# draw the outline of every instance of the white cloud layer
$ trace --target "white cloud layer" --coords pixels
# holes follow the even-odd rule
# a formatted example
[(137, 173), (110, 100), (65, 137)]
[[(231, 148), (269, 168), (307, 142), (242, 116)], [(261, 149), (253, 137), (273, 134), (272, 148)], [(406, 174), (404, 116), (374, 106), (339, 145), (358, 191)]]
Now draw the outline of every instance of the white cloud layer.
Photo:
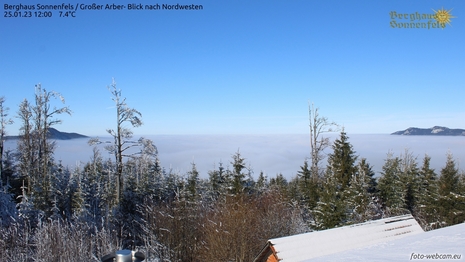
[[(146, 137), (153, 140), (159, 151), (159, 157), (162, 165), (168, 171), (171, 167), (174, 171), (184, 174), (190, 170), (192, 161), (194, 162), (202, 177), (208, 177), (208, 171), (218, 167), (220, 161), (224, 167), (230, 166), (231, 156), (239, 150), (242, 156), (246, 158), (246, 162), (252, 169), (256, 178), (262, 170), (268, 177), (272, 177), (281, 172), (287, 179), (295, 176), (306, 158), (310, 156), (309, 135), (301, 135), (163, 135)], [(431, 165), (438, 173), (445, 164), (447, 152), (451, 152), (460, 168), (465, 158), (465, 137), (429, 136), (399, 136), (372, 134), (349, 134), (349, 141), (360, 158), (366, 158), (376, 173), (380, 173), (388, 152), (392, 152), (396, 156), (404, 155), (406, 148), (417, 157), (418, 165), (421, 166), (424, 155), (428, 154), (431, 158)], [(73, 167), (76, 163), (89, 161), (92, 154), (92, 148), (87, 145), (87, 138), (67, 141), (58, 141), (54, 157), (58, 160), (62, 160), (64, 164)], [(6, 141), (6, 147), (11, 149), (16, 146), (14, 141)], [(332, 133), (327, 135), (333, 140), (340, 135)], [(105, 152), (101, 151), (104, 158), (113, 157)], [(326, 159), (322, 162), (326, 165)]]

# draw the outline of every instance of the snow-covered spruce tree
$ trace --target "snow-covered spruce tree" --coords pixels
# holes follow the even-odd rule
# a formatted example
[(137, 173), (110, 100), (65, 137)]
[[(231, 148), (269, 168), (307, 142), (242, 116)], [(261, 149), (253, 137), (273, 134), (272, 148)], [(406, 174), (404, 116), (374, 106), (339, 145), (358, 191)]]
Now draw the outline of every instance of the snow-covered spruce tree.
[(305, 160), (304, 165), (300, 167), (302, 169), (297, 173), (298, 179), (298, 184), (301, 200), (308, 209), (313, 209), (316, 205), (318, 201), (319, 196), (318, 195), (318, 181), (312, 178), (311, 171), (307, 160)]
[(317, 230), (321, 230), (328, 229), (344, 225), (347, 221), (347, 206), (343, 198), (344, 196), (343, 191), (340, 191), (341, 185), (339, 180), (335, 176), (335, 174), (327, 170), (322, 182), (323, 184), (320, 192), (319, 193), (319, 200), (315, 208), (313, 209), (312, 214), (314, 219), (314, 223), (312, 227)]
[(4, 142), (6, 138), (6, 126), (13, 123), (12, 119), (8, 118), (8, 114), (9, 108), (4, 106), (5, 99), (4, 97), (0, 97), (0, 187), (2, 186), (2, 182), (4, 185), (6, 180), (3, 176), (3, 164), (4, 146)]
[[(158, 163), (157, 152), (155, 147), (147, 149), (144, 145), (140, 154), (132, 156), (124, 165), (124, 173), (127, 180), (127, 185), (124, 189), (124, 199), (132, 205), (136, 205), (143, 202), (144, 198), (153, 196), (157, 186), (156, 181), (161, 175), (161, 169), (157, 168)], [(148, 147), (152, 147), (153, 146), (150, 141)], [(135, 207), (129, 211), (131, 212), (135, 211)]]
[(73, 199), (73, 195), (76, 189), (71, 178), (71, 173), (69, 169), (65, 167), (60, 162), (56, 164), (54, 163), (50, 170), (51, 174), (51, 180), (50, 178), (51, 187), (50, 198), (56, 210), (57, 211), (53, 211), (58, 214), (60, 219), (71, 219), (73, 212), (73, 202), (77, 199)]
[(370, 194), (374, 194), (377, 193), (377, 181), (375, 177), (375, 173), (372, 169), (372, 166), (367, 162), (366, 158), (362, 158), (358, 163), (357, 168), (357, 172), (358, 174), (362, 174), (367, 177), (368, 183), (368, 189), (367, 189)]
[(397, 157), (393, 158), (392, 154), (389, 153), (382, 168), (381, 176), (378, 181), (378, 192), (386, 217), (397, 215), (404, 214), (408, 212), (405, 208), (405, 195), (404, 186), (400, 178), (401, 174), (401, 159)]
[(180, 171), (171, 169), (167, 172), (163, 172), (163, 179), (160, 184), (160, 202), (165, 203), (169, 203), (175, 199), (179, 194), (179, 192), (183, 187), (184, 189), (184, 180), (179, 173), (179, 172)]
[(157, 186), (155, 180), (160, 178), (161, 174), (159, 173), (160, 169), (156, 167), (158, 165), (157, 150), (150, 140), (142, 138), (139, 141), (142, 147), (139, 154), (132, 155), (130, 159), (124, 164), (124, 175), (127, 181), (127, 186), (124, 187), (124, 197), (121, 206), (121, 210), (124, 214), (128, 213), (132, 214), (137, 212), (137, 205), (144, 202), (145, 198), (153, 196)]
[(141, 214), (139, 214), (138, 205), (143, 203), (143, 197), (139, 190), (137, 178), (137, 172), (134, 161), (131, 159), (124, 163), (123, 171), (126, 181), (123, 191), (123, 195), (121, 199), (113, 222), (117, 229), (119, 239), (121, 239), (123, 248), (128, 249), (133, 249), (142, 244), (140, 236), (141, 230), (139, 226), (141, 223)]
[(150, 139), (143, 139), (139, 141), (142, 142), (142, 149), (137, 156), (133, 158), (136, 164), (137, 170), (136, 177), (137, 181), (138, 191), (145, 197), (153, 197), (157, 188), (160, 187), (159, 182), (163, 174), (163, 172), (158, 156), (158, 151), (157, 149)]
[(8, 191), (9, 187), (10, 186), (6, 185), (0, 187), (0, 227), (3, 226), (7, 226), (12, 222), (16, 220), (17, 216), (16, 204), (15, 203), (13, 199), (13, 195)]
[(16, 155), (14, 151), (7, 149), (3, 154), (3, 185), (9, 186), (9, 192), (13, 195), (13, 199), (17, 204), (20, 198), (17, 198), (21, 195), (22, 191), (21, 192), (22, 181), (19, 176), (17, 170), (18, 170), (17, 165), (16, 159)]
[(459, 173), (454, 160), (452, 154), (449, 153), (447, 156), (446, 165), (441, 170), (441, 175), (439, 178), (439, 194), (442, 196), (446, 196), (450, 194), (450, 193), (454, 193), (457, 192), (459, 179)]
[(162, 168), (158, 158), (156, 158), (154, 162), (149, 166), (148, 180), (148, 184), (146, 184), (150, 187), (147, 187), (146, 192), (148, 192), (149, 197), (151, 200), (160, 202), (162, 200), (163, 194), (163, 187), (165, 186), (166, 170)]
[(254, 191), (259, 195), (265, 193), (269, 188), (269, 184), (268, 177), (263, 173), (265, 172), (261, 171), (258, 177), (254, 187)]
[(141, 150), (138, 154), (134, 154), (124, 163), (123, 170), (123, 175), (125, 178), (125, 185), (123, 189), (123, 195), (115, 212), (115, 216), (113, 222), (117, 229), (124, 248), (134, 249), (143, 244), (143, 237), (141, 236), (143, 229), (141, 226), (143, 222), (143, 217), (141, 205), (145, 204), (146, 198), (150, 197), (150, 192), (155, 184), (149, 184), (153, 181), (148, 176), (156, 176), (156, 174), (149, 174), (150, 163), (157, 154), (156, 148), (151, 141), (141, 138), (139, 142), (141, 146)]
[(195, 163), (191, 163), (191, 169), (188, 173), (187, 182), (186, 188), (187, 186), (187, 192), (186, 197), (188, 201), (195, 201), (198, 199), (199, 195), (198, 189), (199, 185), (199, 173), (197, 170)]
[(21, 223), (25, 225), (24, 228), (27, 229), (34, 229), (39, 223), (44, 216), (44, 212), (40, 210), (35, 209), (33, 202), (33, 195), (29, 196), (27, 194), (27, 188), (24, 184), (24, 180), (23, 179), (22, 194), (19, 198), (20, 200), (16, 207), (18, 211), (18, 215)]
[[(242, 157), (238, 150), (232, 157), (231, 166), (232, 164), (233, 170), (231, 171), (227, 170), (227, 175), (229, 183), (229, 190), (231, 194), (235, 195), (240, 194), (244, 192), (248, 192), (251, 189), (253, 181), (251, 177), (251, 170), (246, 167), (245, 158)], [(247, 174), (243, 172), (244, 169), (247, 170)]]
[(84, 189), (83, 172), (80, 168), (76, 168), (72, 173), (70, 179), (69, 185), (68, 192), (70, 199), (70, 215), (73, 217), (80, 217), (84, 216), (87, 212), (87, 207), (85, 201)]
[[(126, 103), (126, 99), (122, 97), (120, 89), (117, 89), (115, 80), (113, 79), (111, 84), (108, 88), (113, 97), (112, 99), (116, 107), (116, 129), (107, 129), (107, 131), (113, 138), (113, 142), (107, 141), (109, 145), (105, 146), (105, 149), (114, 155), (116, 164), (116, 183), (115, 204), (119, 204), (123, 196), (124, 185), (123, 166), (123, 158), (128, 157), (132, 157), (132, 155), (127, 153), (129, 148), (144, 146), (144, 143), (151, 144), (150, 140), (141, 138), (137, 141), (132, 140), (133, 134), (132, 130), (124, 126), (128, 123), (133, 127), (138, 127), (142, 125), (142, 119), (141, 121), (142, 114), (135, 109), (129, 107)], [(91, 145), (102, 143), (98, 138), (94, 138), (89, 141), (90, 146)]]
[(300, 182), (297, 176), (295, 176), (288, 182), (286, 190), (286, 195), (290, 201), (296, 204), (296, 202), (302, 199), (302, 197), (299, 186), (299, 182)]
[(287, 196), (288, 196), (288, 184), (289, 184), (286, 178), (280, 173), (276, 175), (276, 177), (270, 179), (269, 185), (270, 189), (279, 191), (282, 195)]
[(332, 175), (337, 181), (340, 187), (336, 189), (341, 192), (345, 190), (350, 184), (350, 179), (352, 178), (356, 171), (355, 163), (358, 157), (356, 156), (352, 146), (348, 141), (348, 137), (344, 130), (340, 134), (340, 136), (334, 143), (332, 147), (333, 153), (329, 154), (327, 168), (327, 172), (332, 173)]
[(376, 182), (373, 177), (374, 173), (365, 158), (363, 158), (357, 163), (356, 170), (350, 181), (350, 186), (346, 190), (344, 194), (348, 208), (348, 215), (350, 223), (359, 223), (376, 218), (380, 216), (380, 208), (378, 205), (374, 192), (375, 192)]
[(439, 192), (439, 213), (442, 219), (441, 224), (447, 226), (456, 224), (461, 223), (465, 221), (465, 193), (461, 189), (460, 180), (460, 176), (454, 160), (452, 154), (449, 153), (447, 156), (447, 161), (445, 167), (441, 169), (441, 175), (438, 180)]
[(417, 201), (419, 193), (419, 169), (417, 165), (416, 157), (414, 157), (412, 153), (407, 150), (406, 149), (404, 155), (401, 156), (401, 166), (400, 164), (401, 170), (400, 179), (403, 185), (403, 189), (405, 194), (404, 207), (412, 213), (416, 204), (417, 206)]
[(226, 172), (224, 167), (223, 166), (222, 162), (219, 162), (219, 164), (218, 169), (211, 170), (208, 172), (209, 176), (208, 183), (208, 191), (212, 202), (218, 199), (220, 195), (224, 194), (226, 191)]
[(110, 172), (105, 172), (106, 170), (102, 157), (97, 147), (93, 147), (93, 154), (89, 162), (84, 165), (82, 172), (82, 174), (78, 180), (80, 180), (80, 186), (81, 194), (83, 199), (82, 206), (85, 210), (80, 210), (78, 206), (74, 209), (75, 215), (84, 216), (87, 220), (98, 224), (101, 217), (106, 217), (108, 214), (108, 210), (111, 205), (109, 202), (112, 195), (112, 188), (109, 184), (112, 179), (110, 179)]
[(419, 172), (418, 183), (418, 196), (417, 203), (414, 210), (414, 214), (417, 219), (424, 230), (430, 230), (436, 228), (440, 220), (438, 213), (438, 201), (439, 197), (438, 190), (437, 175), (434, 170), (435, 169), (430, 168), (430, 160), (431, 158), (426, 154), (423, 160), (423, 164)]
[(16, 201), (21, 194), (21, 186), (22, 182), (19, 178), (17, 171), (16, 158), (15, 160), (16, 155), (14, 151), (10, 150), (6, 150), (4, 153), (3, 160), (3, 168), (2, 173), (3, 185), (9, 185), (9, 192), (13, 194), (13, 199)]
[(351, 144), (348, 141), (348, 137), (343, 129), (339, 138), (333, 143), (333, 153), (329, 154), (327, 167), (321, 191), (319, 194), (319, 201), (313, 212), (315, 223), (314, 227), (317, 229), (326, 229), (344, 225), (345, 224), (349, 223), (350, 214), (348, 213), (349, 207), (346, 201), (347, 194), (346, 191), (351, 183), (350, 179), (354, 177), (356, 172), (355, 162), (357, 158)]

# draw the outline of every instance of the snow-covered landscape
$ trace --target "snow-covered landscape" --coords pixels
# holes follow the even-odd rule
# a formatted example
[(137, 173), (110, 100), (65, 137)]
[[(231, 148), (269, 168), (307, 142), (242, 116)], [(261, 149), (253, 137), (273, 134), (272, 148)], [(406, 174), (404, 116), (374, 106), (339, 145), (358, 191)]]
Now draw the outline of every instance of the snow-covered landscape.
[(229, 0), (193, 0), (189, 3), (118, 0), (113, 3), (75, 3), (52, 0), (27, 5), (26, 0), (11, 0), (1, 4), (4, 10), (0, 30), (0, 253), (0, 261), (18, 262), (47, 261), (112, 261), (118, 249), (149, 262), (246, 262), (347, 261), (464, 260), (465, 251), (465, 73), (465, 1), (389, 1)]

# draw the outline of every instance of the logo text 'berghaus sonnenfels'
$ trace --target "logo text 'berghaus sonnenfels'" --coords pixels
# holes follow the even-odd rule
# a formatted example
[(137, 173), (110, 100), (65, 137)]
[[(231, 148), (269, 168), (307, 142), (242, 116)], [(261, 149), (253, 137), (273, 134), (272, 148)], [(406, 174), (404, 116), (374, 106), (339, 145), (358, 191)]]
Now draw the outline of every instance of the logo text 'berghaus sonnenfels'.
[(392, 10), (389, 14), (391, 19), (390, 24), (391, 28), (407, 28), (430, 29), (444, 29), (448, 23), (450, 26), (451, 18), (455, 18), (451, 13), (452, 9), (448, 10), (444, 10), (443, 8), (437, 11), (433, 9), (434, 13), (417, 13), (419, 12), (411, 13), (400, 13)]

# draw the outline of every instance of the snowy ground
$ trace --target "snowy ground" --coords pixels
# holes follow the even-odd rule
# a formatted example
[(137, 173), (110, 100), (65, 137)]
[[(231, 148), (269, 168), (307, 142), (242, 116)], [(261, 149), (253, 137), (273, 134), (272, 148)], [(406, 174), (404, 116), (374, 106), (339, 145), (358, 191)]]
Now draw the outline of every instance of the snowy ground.
[[(334, 254), (313, 259), (308, 261), (400, 261), (423, 261), (427, 260), (440, 261), (465, 261), (465, 223), (448, 227), (419, 234), (392, 241), (377, 244), (362, 248), (355, 249)], [(452, 255), (448, 258), (446, 257)]]

